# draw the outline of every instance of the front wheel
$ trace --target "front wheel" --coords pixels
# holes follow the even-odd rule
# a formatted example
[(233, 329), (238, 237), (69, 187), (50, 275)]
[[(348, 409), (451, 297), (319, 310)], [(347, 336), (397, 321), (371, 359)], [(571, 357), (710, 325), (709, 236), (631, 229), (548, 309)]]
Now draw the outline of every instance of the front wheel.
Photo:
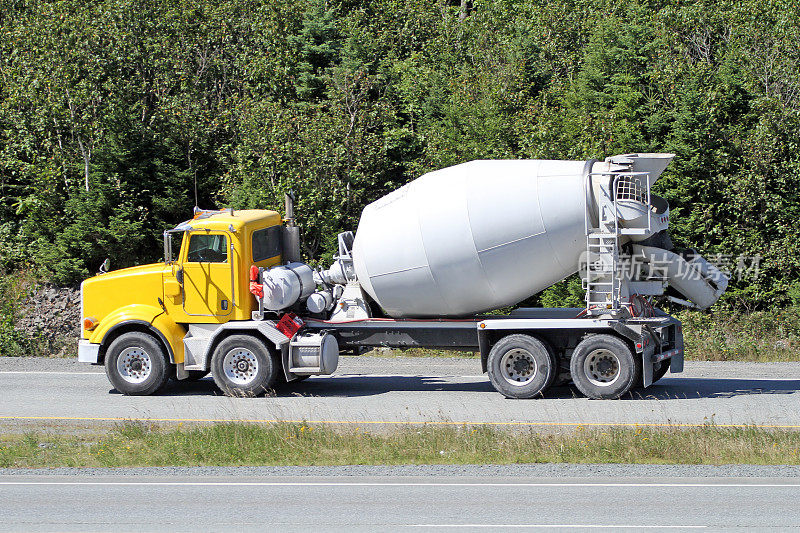
[(170, 366), (161, 344), (151, 335), (140, 332), (130, 332), (121, 335), (112, 342), (107, 351), (105, 358), (106, 373), (111, 384), (121, 393), (127, 395), (150, 395), (161, 389), (169, 380)]
[(259, 339), (249, 335), (233, 335), (221, 341), (214, 351), (211, 363), (213, 377), (216, 384), (227, 396), (257, 396), (273, 388), (278, 378), (279, 365), (267, 348)]
[(487, 369), (490, 380), (495, 389), (508, 398), (524, 399), (533, 397), (540, 394), (553, 383), (557, 373), (556, 360), (552, 353), (543, 342), (532, 336), (521, 334), (513, 334), (502, 338), (492, 347), (487, 360)]
[(571, 377), (577, 388), (587, 397), (593, 399), (616, 399), (628, 392), (641, 378), (641, 361), (635, 355), (624, 341), (614, 336), (606, 334), (596, 334), (585, 338), (576, 347), (572, 355), (570, 366)]

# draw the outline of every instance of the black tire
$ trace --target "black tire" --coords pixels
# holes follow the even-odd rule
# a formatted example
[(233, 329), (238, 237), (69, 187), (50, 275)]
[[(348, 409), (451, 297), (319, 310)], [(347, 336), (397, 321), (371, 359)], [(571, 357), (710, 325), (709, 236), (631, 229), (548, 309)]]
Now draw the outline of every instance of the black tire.
[(550, 345), (550, 344), (544, 341), (541, 341), (549, 352), (552, 362), (553, 368), (550, 379), (542, 392), (545, 392), (556, 384), (557, 379), (560, 373), (560, 362), (559, 358), (556, 353)]
[[(664, 360), (658, 370), (655, 370), (653, 374), (651, 385), (654, 384), (663, 377), (669, 370), (670, 364), (670, 360)], [(643, 374), (637, 379), (636, 384), (631, 390), (644, 390)]]
[(250, 335), (233, 335), (221, 341), (214, 350), (211, 363), (212, 373), (215, 382), (224, 394), (231, 396), (250, 397), (260, 395), (274, 388), (279, 374), (280, 366), (267, 347), (260, 339)]
[(195, 382), (200, 380), (207, 376), (211, 372), (200, 370), (187, 370), (188, 375), (185, 379), (181, 380), (176, 380), (180, 382)]
[(274, 390), (277, 392), (285, 392), (289, 391), (296, 385), (312, 376), (309, 375), (296, 376), (297, 378), (291, 381), (287, 381), (283, 372), (281, 370), (274, 386)]
[(542, 393), (554, 382), (557, 372), (554, 353), (540, 340), (532, 336), (521, 334), (514, 334), (501, 338), (492, 348), (487, 359), (487, 368), (490, 381), (496, 390), (508, 398), (523, 399), (531, 398)]
[(161, 343), (154, 336), (141, 332), (129, 332), (119, 336), (108, 347), (105, 358), (105, 369), (109, 380), (116, 390), (125, 395), (151, 395), (162, 389), (169, 379), (171, 366)]
[(617, 399), (626, 393), (637, 383), (637, 379), (641, 382), (641, 360), (622, 339), (609, 334), (597, 334), (584, 338), (574, 350), (570, 363), (570, 370), (573, 383), (587, 397), (593, 399)]
[(661, 362), (661, 366), (659, 369), (655, 370), (653, 374), (652, 383), (656, 383), (659, 380), (664, 377), (669, 370), (671, 363), (669, 359), (668, 359)]

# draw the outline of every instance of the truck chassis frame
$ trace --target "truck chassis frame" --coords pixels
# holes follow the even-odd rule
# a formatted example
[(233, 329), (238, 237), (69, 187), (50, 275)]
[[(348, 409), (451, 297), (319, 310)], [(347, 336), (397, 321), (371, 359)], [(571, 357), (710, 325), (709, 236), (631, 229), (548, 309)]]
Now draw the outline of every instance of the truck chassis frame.
[(612, 334), (626, 341), (634, 352), (642, 358), (643, 386), (647, 388), (653, 381), (654, 365), (669, 359), (671, 372), (681, 372), (683, 368), (683, 344), (681, 324), (678, 320), (662, 312), (651, 318), (621, 318), (617, 319), (575, 318), (583, 310), (576, 308), (551, 309), (543, 308), (520, 308), (507, 315), (492, 315), (453, 320), (435, 319), (369, 319), (350, 322), (332, 322), (308, 320), (306, 326), (311, 331), (327, 331), (336, 335), (342, 349), (357, 353), (370, 348), (433, 348), (480, 353), (483, 372), (487, 372), (487, 359), (492, 345), (505, 335), (518, 333), (536, 336), (547, 342), (555, 350), (562, 367), (567, 364), (573, 349), (585, 336), (595, 333)]

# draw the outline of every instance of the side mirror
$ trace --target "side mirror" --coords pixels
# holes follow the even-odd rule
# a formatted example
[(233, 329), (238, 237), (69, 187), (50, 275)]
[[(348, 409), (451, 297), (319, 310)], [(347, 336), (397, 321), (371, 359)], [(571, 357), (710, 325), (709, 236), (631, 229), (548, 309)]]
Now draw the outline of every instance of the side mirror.
[(110, 268), (110, 258), (106, 258), (100, 266), (99, 269), (99, 273), (103, 274), (108, 272)]
[(182, 268), (179, 268), (176, 272), (175, 277), (176, 275), (176, 279), (182, 286), (184, 282), (184, 272)]

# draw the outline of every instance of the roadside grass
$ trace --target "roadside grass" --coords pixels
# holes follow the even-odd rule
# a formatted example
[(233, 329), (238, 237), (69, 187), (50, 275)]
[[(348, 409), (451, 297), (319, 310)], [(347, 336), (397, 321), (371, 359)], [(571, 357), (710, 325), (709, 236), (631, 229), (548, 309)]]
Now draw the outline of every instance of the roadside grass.
[(800, 432), (749, 427), (727, 428), (710, 425), (699, 427), (577, 429), (563, 432), (545, 432), (514, 430), (489, 426), (404, 426), (385, 431), (369, 431), (357, 426), (337, 427), (291, 423), (268, 425), (237, 423), (175, 427), (132, 422), (120, 424), (104, 434), (71, 436), (36, 433), (0, 436), (0, 468), (191, 466), (229, 466), (459, 464), (570, 463), (672, 464), (800, 464)]
[(686, 359), (701, 361), (785, 362), (792, 361), (800, 361), (800, 305), (787, 308), (744, 313), (722, 310), (711, 313), (685, 311), (675, 314), (683, 323)]

